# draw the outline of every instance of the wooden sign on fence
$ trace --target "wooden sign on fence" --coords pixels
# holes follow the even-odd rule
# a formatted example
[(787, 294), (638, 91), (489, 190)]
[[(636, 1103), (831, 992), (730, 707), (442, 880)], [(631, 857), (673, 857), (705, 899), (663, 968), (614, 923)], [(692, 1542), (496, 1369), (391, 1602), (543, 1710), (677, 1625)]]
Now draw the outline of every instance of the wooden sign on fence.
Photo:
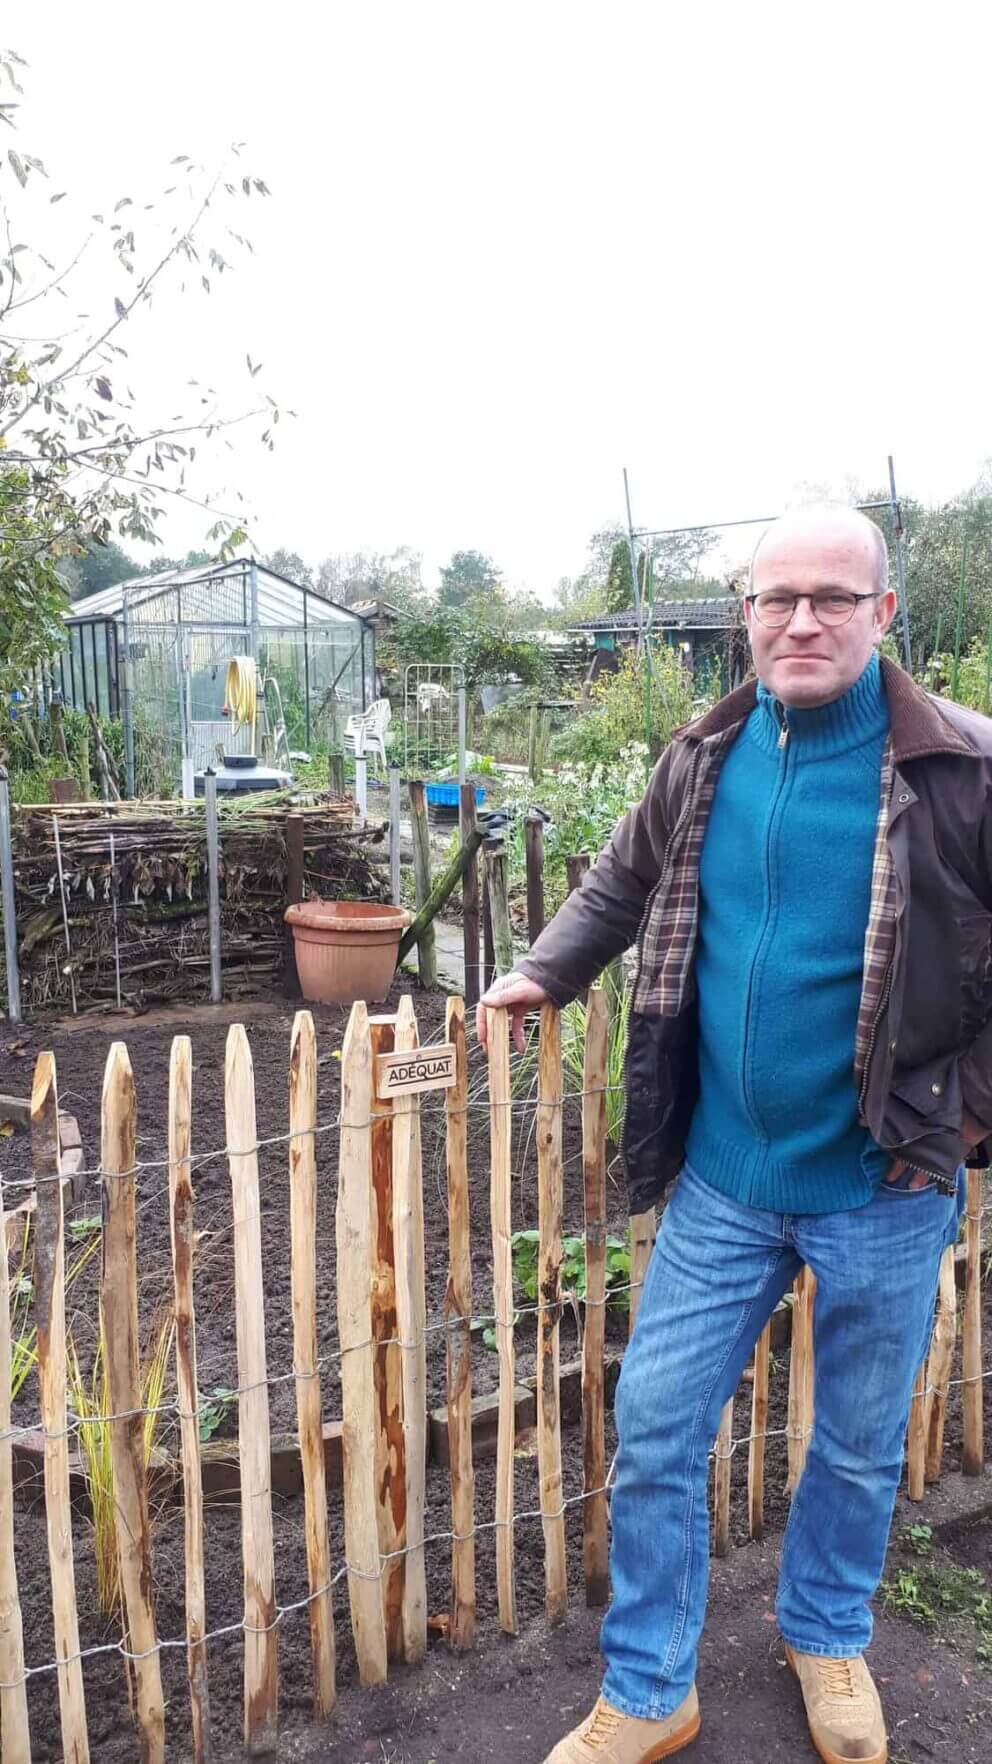
[(450, 1043), (434, 1048), (415, 1047), (409, 1050), (378, 1054), (375, 1059), (376, 1099), (385, 1101), (401, 1095), (411, 1095), (453, 1087), (456, 1081), (455, 1048)]

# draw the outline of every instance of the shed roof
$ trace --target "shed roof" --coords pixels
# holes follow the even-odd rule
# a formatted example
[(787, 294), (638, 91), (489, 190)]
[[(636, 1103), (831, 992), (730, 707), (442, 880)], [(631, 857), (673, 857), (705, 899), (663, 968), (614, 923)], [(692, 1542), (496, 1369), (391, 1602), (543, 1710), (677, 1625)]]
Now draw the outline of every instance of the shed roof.
[[(130, 578), (73, 601), (67, 620), (70, 624), (83, 620), (116, 618), (122, 614), (126, 589), (130, 609), (145, 606), (173, 590), (198, 584), (228, 583), (246, 576), (254, 560), (242, 555), (221, 564), (178, 570), (166, 570), (155, 575)], [(259, 616), (262, 624), (287, 624), (320, 623), (324, 607), (331, 622), (348, 619), (364, 623), (363, 615), (350, 608), (343, 607), (315, 589), (299, 584), (256, 561), (255, 565), (259, 588)], [(307, 601), (317, 603), (316, 609), (303, 612)]]
[[(738, 623), (741, 617), (741, 600), (735, 595), (655, 601), (650, 609), (644, 608), (644, 624), (654, 629), (669, 629), (676, 628), (697, 630), (728, 629)], [(605, 613), (579, 621), (571, 628), (578, 631), (609, 632), (636, 630), (638, 626), (637, 608), (627, 608), (615, 613)]]

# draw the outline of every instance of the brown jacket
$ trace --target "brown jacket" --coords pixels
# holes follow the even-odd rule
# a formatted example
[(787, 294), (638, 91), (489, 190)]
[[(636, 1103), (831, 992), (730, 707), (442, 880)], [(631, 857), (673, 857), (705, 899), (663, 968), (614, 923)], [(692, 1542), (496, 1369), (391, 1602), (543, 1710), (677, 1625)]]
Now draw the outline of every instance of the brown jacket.
[[(883, 773), (886, 796), (880, 816), (859, 1028), (858, 1090), (860, 1119), (881, 1146), (951, 1187), (965, 1151), (960, 1132), (963, 1109), (992, 1128), (992, 720), (922, 692), (898, 666), (882, 660), (892, 728)], [(640, 954), (627, 1049), (624, 1151), (633, 1213), (655, 1204), (682, 1165), (686, 1135), (698, 1094), (696, 998), (693, 965), (698, 893), (698, 857), (722, 759), (757, 701), (753, 681), (722, 699), (707, 715), (677, 731), (655, 769), (642, 800), (623, 819), (578, 892), (570, 897), (518, 967), (563, 1005), (636, 939)], [(991, 1138), (977, 1148), (970, 1161), (989, 1162)]]

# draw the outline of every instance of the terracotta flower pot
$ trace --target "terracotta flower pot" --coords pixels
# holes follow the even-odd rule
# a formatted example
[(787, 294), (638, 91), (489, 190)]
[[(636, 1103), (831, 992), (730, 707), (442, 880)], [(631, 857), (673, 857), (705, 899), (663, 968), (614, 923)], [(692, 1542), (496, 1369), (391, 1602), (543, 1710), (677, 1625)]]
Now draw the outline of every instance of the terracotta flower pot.
[(290, 906), (283, 915), (293, 934), (298, 977), (304, 998), (308, 1001), (347, 1004), (360, 1000), (377, 1003), (386, 997), (396, 967), (398, 947), (402, 932), (411, 923), (411, 914), (404, 909), (376, 902), (325, 901), (313, 896), (304, 903)]

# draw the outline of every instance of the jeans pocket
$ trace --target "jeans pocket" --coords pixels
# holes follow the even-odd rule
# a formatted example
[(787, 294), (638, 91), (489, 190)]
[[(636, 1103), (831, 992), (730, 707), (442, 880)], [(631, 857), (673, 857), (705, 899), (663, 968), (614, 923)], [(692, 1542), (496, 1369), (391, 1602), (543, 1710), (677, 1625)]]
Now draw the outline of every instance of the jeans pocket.
[(918, 1186), (912, 1186), (918, 1172), (911, 1168), (907, 1168), (893, 1182), (883, 1178), (880, 1187), (881, 1191), (891, 1195), (909, 1198), (934, 1192), (937, 1188), (937, 1179), (933, 1176), (925, 1183)]

